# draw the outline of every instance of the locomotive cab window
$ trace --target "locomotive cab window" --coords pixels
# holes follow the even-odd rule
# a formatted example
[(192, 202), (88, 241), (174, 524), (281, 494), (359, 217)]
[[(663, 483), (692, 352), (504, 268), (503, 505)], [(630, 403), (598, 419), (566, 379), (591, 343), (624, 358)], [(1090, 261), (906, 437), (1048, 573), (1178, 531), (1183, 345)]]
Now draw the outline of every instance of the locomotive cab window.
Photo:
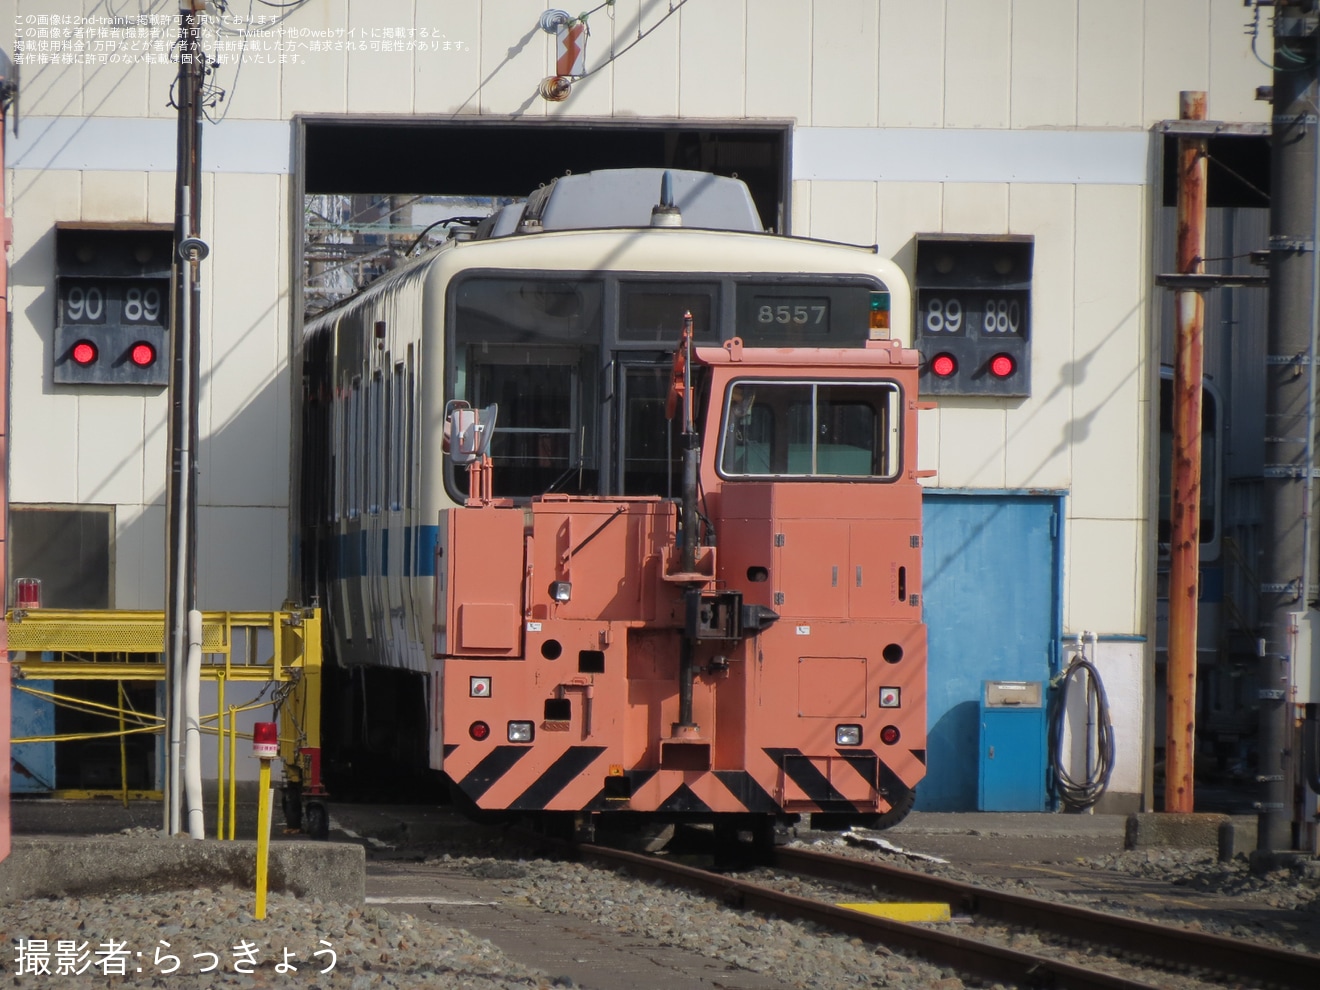
[(900, 392), (894, 383), (743, 381), (733, 383), (726, 397), (721, 431), (720, 470), (724, 477), (893, 478), (899, 473), (900, 435)]

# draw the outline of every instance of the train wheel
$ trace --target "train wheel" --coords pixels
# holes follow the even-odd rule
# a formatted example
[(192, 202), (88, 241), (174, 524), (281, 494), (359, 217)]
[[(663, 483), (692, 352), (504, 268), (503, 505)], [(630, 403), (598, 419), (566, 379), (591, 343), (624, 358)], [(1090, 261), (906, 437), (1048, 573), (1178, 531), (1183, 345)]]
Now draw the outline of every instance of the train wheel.
[(323, 803), (315, 801), (307, 803), (305, 810), (305, 831), (311, 838), (321, 841), (328, 839), (329, 827), (329, 820), (328, 811)]

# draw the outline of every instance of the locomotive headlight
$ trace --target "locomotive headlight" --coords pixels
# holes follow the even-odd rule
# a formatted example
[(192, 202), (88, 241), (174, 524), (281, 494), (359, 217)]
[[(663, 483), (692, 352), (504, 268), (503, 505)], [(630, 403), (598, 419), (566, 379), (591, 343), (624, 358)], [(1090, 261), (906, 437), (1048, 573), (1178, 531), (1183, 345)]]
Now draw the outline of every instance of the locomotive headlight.
[(566, 581), (556, 581), (551, 583), (549, 590), (550, 597), (557, 603), (566, 603), (570, 601), (572, 588), (570, 582)]
[(842, 746), (857, 746), (861, 744), (862, 738), (862, 729), (860, 725), (852, 724), (836, 725), (836, 744)]
[(532, 721), (509, 721), (507, 728), (507, 740), (512, 743), (529, 743), (533, 741), (534, 735), (534, 729)]

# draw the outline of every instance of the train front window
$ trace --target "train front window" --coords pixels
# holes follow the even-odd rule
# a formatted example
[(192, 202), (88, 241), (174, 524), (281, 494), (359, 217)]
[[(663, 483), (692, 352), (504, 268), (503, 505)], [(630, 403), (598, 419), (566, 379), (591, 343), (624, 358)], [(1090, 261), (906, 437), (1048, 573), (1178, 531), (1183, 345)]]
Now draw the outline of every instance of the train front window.
[[(472, 274), (457, 281), (451, 291), (453, 361), (449, 394), (481, 408), (495, 402), (500, 408), (491, 449), (493, 490), (504, 496), (523, 497), (551, 491), (590, 492), (596, 491), (597, 381), (605, 295), (601, 281), (545, 277)], [(456, 471), (452, 482), (460, 494), (467, 494), (467, 472)]]
[(891, 479), (898, 475), (900, 451), (900, 392), (894, 383), (742, 381), (733, 384), (726, 397), (721, 433), (720, 472), (726, 477), (878, 478)]

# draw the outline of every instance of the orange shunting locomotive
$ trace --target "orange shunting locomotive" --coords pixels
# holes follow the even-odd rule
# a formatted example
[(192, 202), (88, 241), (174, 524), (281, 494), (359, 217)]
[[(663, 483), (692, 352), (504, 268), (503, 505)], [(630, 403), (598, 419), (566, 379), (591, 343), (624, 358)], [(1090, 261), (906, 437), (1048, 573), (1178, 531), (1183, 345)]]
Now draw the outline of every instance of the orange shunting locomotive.
[(488, 442), (498, 429), (498, 410), (451, 403), (447, 420), (450, 457), (469, 466), (468, 503), (442, 511), (437, 543), (432, 757), (464, 799), (479, 809), (523, 812), (644, 813), (694, 821), (746, 815), (753, 824), (806, 812), (882, 827), (906, 815), (925, 768), (925, 628), (921, 621), (921, 494), (916, 478), (916, 353), (891, 340), (871, 340), (861, 349), (749, 348), (737, 337), (718, 347), (693, 347), (690, 316), (673, 364), (667, 411), (681, 428), (682, 482), (679, 498), (545, 494), (517, 503), (491, 491)]

